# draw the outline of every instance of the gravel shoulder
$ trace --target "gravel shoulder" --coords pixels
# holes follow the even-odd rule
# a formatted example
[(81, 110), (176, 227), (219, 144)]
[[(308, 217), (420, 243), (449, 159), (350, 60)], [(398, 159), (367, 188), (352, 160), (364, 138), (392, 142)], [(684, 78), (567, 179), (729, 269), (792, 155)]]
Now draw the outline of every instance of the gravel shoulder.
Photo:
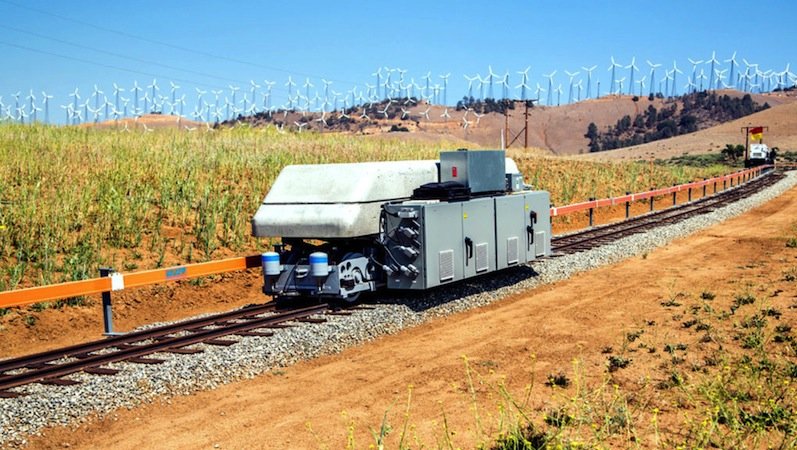
[[(526, 268), (413, 297), (381, 298), (375, 309), (358, 311), (353, 316), (332, 318), (329, 322), (280, 330), (271, 338), (247, 337), (228, 349), (206, 346), (203, 355), (157, 355), (168, 361), (158, 366), (115, 364), (123, 371), (114, 377), (74, 376), (83, 383), (73, 386), (36, 386), (24, 388), (32, 395), (16, 399), (0, 399), (0, 443), (17, 446), (31, 441), (33, 447), (131, 448), (150, 447), (191, 448), (217, 445), (226, 448), (310, 448), (325, 444), (334, 449), (344, 444), (348, 426), (354, 422), (358, 442), (369, 442), (369, 427), (377, 428), (387, 409), (398, 415), (410, 384), (414, 386), (414, 431), (430, 443), (439, 432), (440, 411), (467, 411), (470, 406), (462, 394), (464, 374), (462, 354), (508, 375), (512, 385), (522, 385), (528, 374), (530, 354), (537, 354), (534, 370), (542, 373), (570, 365), (569, 360), (590, 348), (615, 342), (622, 329), (652, 314), (649, 304), (635, 301), (637, 297), (662, 295), (670, 283), (683, 283), (697, 275), (699, 267), (717, 264), (710, 254), (719, 252), (723, 258), (744, 260), (745, 255), (734, 255), (733, 240), (782, 229), (797, 213), (796, 175), (792, 174), (768, 190), (710, 214), (628, 238), (585, 253), (539, 261)], [(655, 250), (665, 244), (741, 214), (786, 193), (781, 197), (749, 214)], [(466, 435), (473, 425), (471, 416), (448, 417)], [(770, 231), (761, 220), (774, 216)], [(588, 367), (599, 368), (603, 361), (587, 361)], [(719, 269), (711, 277), (728, 275)], [(576, 274), (607, 265), (565, 281)], [(319, 437), (307, 431), (308, 422)]]

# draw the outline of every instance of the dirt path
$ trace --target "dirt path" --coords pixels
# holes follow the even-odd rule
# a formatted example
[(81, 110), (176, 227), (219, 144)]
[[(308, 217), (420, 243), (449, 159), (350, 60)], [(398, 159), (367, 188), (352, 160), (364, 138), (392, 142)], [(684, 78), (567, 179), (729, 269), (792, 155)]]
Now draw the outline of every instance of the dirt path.
[[(607, 353), (627, 351), (626, 333), (637, 331), (648, 346), (660, 346), (664, 342), (683, 342), (689, 345), (688, 363), (694, 364), (711, 351), (680, 325), (681, 310), (661, 305), (669, 298), (696, 299), (703, 291), (716, 294), (716, 306), (746, 289), (764, 297), (777, 288), (778, 301), (793, 301), (797, 295), (795, 283), (783, 284), (782, 271), (796, 267), (797, 249), (785, 247), (785, 236), (794, 236), (797, 213), (797, 188), (746, 214), (645, 255), (586, 273), (576, 278), (524, 293), (483, 309), (453, 316), (335, 355), (296, 365), (275, 373), (190, 396), (120, 412), (70, 431), (59, 427), (32, 442), (32, 448), (310, 448), (345, 448), (349, 439), (355, 439), (354, 448), (367, 448), (373, 441), (371, 430), (378, 431), (384, 415), (392, 428), (390, 449), (395, 447), (401, 435), (408, 392), (413, 391), (407, 438), (420, 440), (433, 449), (444, 436), (443, 413), (455, 447), (470, 448), (495, 429), (501, 397), (489, 388), (502, 379), (517, 399), (533, 373), (535, 380), (530, 406), (541, 413), (558, 399), (565, 398), (574, 388), (557, 392), (543, 385), (546, 376), (562, 372), (574, 380), (582, 370), (586, 381), (599, 384), (606, 379)], [(630, 390), (654, 389), (639, 380), (649, 377), (661, 381), (664, 353), (628, 353), (634, 362), (610, 381)], [(476, 402), (472, 401), (463, 355), (474, 372)], [(796, 309), (781, 306), (786, 323), (795, 325)], [(654, 391), (648, 397), (666, 414), (668, 401), (655, 402), (660, 395)]]

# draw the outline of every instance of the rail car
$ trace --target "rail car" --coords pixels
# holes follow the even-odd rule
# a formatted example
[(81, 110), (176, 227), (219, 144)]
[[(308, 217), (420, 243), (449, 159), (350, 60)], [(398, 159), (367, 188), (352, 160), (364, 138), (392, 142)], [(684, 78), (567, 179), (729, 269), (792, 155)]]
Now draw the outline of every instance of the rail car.
[(777, 153), (777, 148), (769, 148), (766, 144), (760, 143), (749, 144), (749, 149), (747, 153), (747, 157), (745, 160), (745, 167), (747, 168), (770, 164), (774, 164)]
[(280, 239), (274, 250), (262, 254), (263, 292), (283, 301), (296, 297), (312, 297), (330, 301), (354, 302), (364, 293), (386, 290), (425, 290), (520, 265), (551, 254), (550, 196), (547, 191), (535, 190), (525, 184), (515, 162), (501, 150), (460, 150), (440, 152), (440, 160), (427, 160), (286, 166), (280, 173), (252, 220), (252, 235)]

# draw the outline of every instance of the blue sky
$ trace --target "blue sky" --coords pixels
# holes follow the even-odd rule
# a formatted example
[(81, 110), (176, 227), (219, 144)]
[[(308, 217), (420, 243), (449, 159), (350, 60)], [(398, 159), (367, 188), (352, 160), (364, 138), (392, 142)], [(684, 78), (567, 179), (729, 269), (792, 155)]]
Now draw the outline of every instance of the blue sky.
[[(787, 62), (797, 63), (796, 2), (779, 1), (662, 1), (656, 2), (530, 1), (456, 2), (448, 1), (354, 2), (306, 1), (302, 2), (108, 1), (51, 2), (38, 0), (0, 0), (0, 50), (3, 63), (0, 72), (0, 94), (7, 105), (13, 92), (46, 91), (55, 96), (51, 105), (68, 103), (67, 95), (77, 87), (86, 96), (96, 84), (110, 96), (113, 81), (128, 89), (134, 81), (147, 86), (156, 77), (163, 91), (168, 91), (168, 80), (176, 80), (190, 101), (195, 100), (195, 89), (224, 89), (228, 96), (230, 83), (248, 90), (249, 81), (275, 80), (274, 103), (285, 102), (287, 75), (301, 85), (308, 76), (318, 92), (323, 90), (321, 78), (333, 81), (330, 89), (342, 92), (376, 81), (371, 75), (378, 67), (406, 68), (405, 80), (419, 79), (431, 70), (434, 83), (442, 84), (440, 74), (451, 73), (447, 98), (451, 105), (466, 93), (467, 83), (462, 75), (486, 74), (488, 65), (499, 75), (509, 70), (513, 87), (521, 81), (515, 72), (531, 66), (528, 85), (548, 85), (542, 74), (558, 70), (554, 85), (563, 84), (567, 96), (567, 78), (562, 71), (598, 64), (593, 80), (609, 85), (609, 56), (626, 65), (635, 55), (643, 77), (649, 74), (645, 59), (671, 66), (674, 59), (685, 73), (690, 73), (687, 57), (706, 60), (715, 49), (719, 60), (728, 59), (733, 52), (762, 68), (783, 71)], [(629, 76), (625, 68), (616, 77)], [(686, 79), (679, 79), (679, 92)]]

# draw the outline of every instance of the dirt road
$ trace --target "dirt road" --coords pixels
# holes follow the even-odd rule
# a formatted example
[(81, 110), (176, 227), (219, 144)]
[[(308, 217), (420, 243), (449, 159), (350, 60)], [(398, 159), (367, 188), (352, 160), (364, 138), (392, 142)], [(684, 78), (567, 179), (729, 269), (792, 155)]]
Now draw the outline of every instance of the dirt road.
[[(542, 385), (548, 374), (565, 373), (570, 379), (599, 385), (607, 380), (607, 355), (631, 351), (626, 335), (634, 330), (650, 348), (659, 348), (665, 342), (684, 342), (690, 349), (686, 363), (695, 363), (711, 351), (680, 325), (681, 307), (667, 299), (679, 298), (685, 304), (706, 292), (716, 295), (718, 306), (744, 289), (766, 298), (777, 288), (775, 301), (795, 302), (797, 286), (783, 282), (783, 272), (797, 266), (797, 249), (785, 247), (785, 238), (797, 233), (797, 188), (777, 199), (739, 217), (642, 256), (586, 273), (570, 280), (530, 291), (482, 309), (453, 316), (334, 355), (300, 364), (275, 373), (190, 396), (120, 412), (72, 430), (56, 428), (32, 442), (32, 448), (331, 448), (345, 448), (352, 439), (354, 448), (369, 448), (385, 416), (392, 430), (387, 439), (393, 449), (403, 435), (433, 448), (448, 435), (455, 447), (470, 448), (489, 438), (496, 427), (503, 396), (494, 389), (503, 379), (515, 399), (523, 399), (523, 389), (534, 376), (529, 408), (542, 415), (550, 405), (569, 396), (577, 386), (558, 391)], [(653, 387), (643, 379), (661, 380), (664, 353), (630, 353), (632, 364), (611, 376), (612, 383), (637, 394)], [(665, 415), (668, 402), (655, 391), (645, 396)], [(785, 304), (781, 308), (785, 322), (795, 324), (796, 311)], [(407, 432), (402, 434), (409, 391), (412, 395)], [(471, 390), (465, 358), (474, 384)], [(678, 427), (674, 415), (671, 427)]]

